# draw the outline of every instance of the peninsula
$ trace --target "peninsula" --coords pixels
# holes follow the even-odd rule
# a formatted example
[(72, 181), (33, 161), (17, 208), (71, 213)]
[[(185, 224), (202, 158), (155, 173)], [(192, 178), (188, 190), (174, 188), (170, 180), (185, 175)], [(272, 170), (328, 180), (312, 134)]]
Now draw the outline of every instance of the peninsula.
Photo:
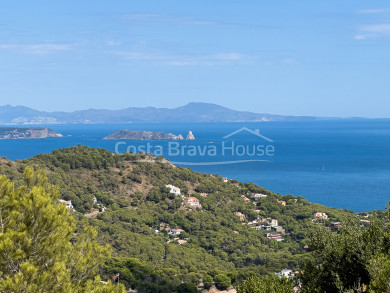
[(121, 140), (119, 139), (128, 140), (183, 140), (183, 136), (181, 135), (175, 135), (171, 133), (165, 134), (167, 133), (162, 132), (140, 131), (139, 131), (120, 130), (104, 138), (104, 139), (109, 140)]
[(53, 130), (48, 128), (28, 127), (0, 127), (0, 139), (37, 139), (57, 137), (61, 137), (63, 136), (59, 133)]

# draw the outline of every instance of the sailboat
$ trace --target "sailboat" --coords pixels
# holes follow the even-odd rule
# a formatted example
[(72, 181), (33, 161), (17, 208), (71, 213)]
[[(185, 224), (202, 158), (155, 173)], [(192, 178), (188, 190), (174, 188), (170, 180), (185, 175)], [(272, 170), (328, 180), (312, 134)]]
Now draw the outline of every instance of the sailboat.
[(322, 171), (325, 171), (325, 168), (323, 164)]

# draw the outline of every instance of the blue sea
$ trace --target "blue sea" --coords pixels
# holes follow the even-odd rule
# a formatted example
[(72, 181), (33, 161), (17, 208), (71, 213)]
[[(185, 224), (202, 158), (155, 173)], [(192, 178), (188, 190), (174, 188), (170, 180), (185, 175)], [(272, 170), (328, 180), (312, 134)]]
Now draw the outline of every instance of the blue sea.
[[(233, 123), (137, 123), (122, 125), (49, 125), (48, 127), (61, 133), (65, 137), (36, 140), (0, 140), (0, 155), (13, 160), (28, 158), (41, 153), (48, 153), (53, 150), (81, 144), (93, 147), (100, 147), (113, 151), (142, 150), (162, 154), (178, 164), (196, 171), (220, 175), (246, 182), (253, 182), (277, 193), (283, 194), (302, 195), (310, 201), (334, 207), (349, 209), (359, 212), (385, 208), (386, 203), (390, 200), (390, 120), (364, 120), (352, 119), (337, 121)], [(196, 141), (118, 141), (101, 139), (115, 131), (124, 129), (135, 130), (164, 131), (185, 136), (190, 129), (196, 137)], [(262, 136), (257, 135), (256, 128)]]

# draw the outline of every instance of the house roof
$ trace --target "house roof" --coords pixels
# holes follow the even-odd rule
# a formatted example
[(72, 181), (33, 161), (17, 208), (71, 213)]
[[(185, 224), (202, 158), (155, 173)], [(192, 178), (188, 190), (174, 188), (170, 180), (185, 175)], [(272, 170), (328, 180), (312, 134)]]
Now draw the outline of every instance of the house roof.
[(181, 229), (177, 228), (178, 229), (174, 228), (169, 228), (168, 231), (177, 232), (182, 232), (185, 230)]
[(196, 197), (187, 197), (186, 200), (190, 200), (199, 201)]

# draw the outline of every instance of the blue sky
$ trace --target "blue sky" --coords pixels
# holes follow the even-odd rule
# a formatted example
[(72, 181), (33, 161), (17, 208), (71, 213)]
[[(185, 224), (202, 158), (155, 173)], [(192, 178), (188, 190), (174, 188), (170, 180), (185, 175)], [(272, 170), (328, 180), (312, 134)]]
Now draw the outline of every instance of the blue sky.
[(194, 101), (215, 103), (235, 109), (265, 113), (298, 115), (390, 117), (390, 3), (386, 1), (333, 0), (329, 1), (235, 1), (231, 0), (163, 1), (112, 1), (92, 0), (42, 1), (15, 1), (1, 2), (0, 18), (0, 104), (24, 105), (43, 110), (76, 110), (90, 108), (119, 109), (134, 106), (176, 107)]

